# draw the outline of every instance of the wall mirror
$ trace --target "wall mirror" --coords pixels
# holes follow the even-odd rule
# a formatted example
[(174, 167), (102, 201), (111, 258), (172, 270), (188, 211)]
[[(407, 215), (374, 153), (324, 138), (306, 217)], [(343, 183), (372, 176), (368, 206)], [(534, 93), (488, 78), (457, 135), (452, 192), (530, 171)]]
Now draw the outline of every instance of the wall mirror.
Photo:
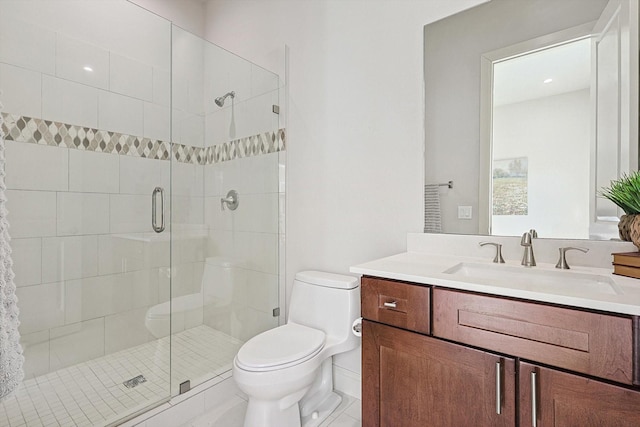
[(424, 27), (425, 102), (425, 231), (468, 234), (519, 235), (534, 227), (540, 237), (602, 240), (616, 238), (618, 217), (622, 214), (610, 201), (597, 197), (597, 192), (615, 178), (638, 168), (638, 0), (493, 0)]

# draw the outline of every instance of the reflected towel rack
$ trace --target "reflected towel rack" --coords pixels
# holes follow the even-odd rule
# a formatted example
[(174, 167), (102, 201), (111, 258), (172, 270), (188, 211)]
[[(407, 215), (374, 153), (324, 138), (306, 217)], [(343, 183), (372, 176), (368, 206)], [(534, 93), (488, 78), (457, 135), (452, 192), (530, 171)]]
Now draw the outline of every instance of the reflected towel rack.
[(444, 187), (445, 186), (452, 190), (453, 186), (453, 181), (451, 180), (446, 183), (442, 183), (436, 184), (440, 187)]

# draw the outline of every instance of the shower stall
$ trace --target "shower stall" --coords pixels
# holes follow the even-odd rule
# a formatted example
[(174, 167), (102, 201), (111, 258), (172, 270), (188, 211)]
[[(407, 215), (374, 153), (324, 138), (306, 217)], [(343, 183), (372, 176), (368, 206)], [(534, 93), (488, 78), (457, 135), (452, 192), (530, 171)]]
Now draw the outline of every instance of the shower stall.
[(6, 164), (7, 203), (25, 363), (25, 379), (14, 395), (0, 402), (0, 426), (111, 426), (145, 411), (216, 376), (228, 377), (234, 355), (245, 340), (280, 323), (280, 255), (283, 243), (283, 168), (284, 132), (278, 116), (280, 77), (203, 39), (126, 0), (82, 0), (38, 1), (4, 0), (0, 4), (0, 83)]

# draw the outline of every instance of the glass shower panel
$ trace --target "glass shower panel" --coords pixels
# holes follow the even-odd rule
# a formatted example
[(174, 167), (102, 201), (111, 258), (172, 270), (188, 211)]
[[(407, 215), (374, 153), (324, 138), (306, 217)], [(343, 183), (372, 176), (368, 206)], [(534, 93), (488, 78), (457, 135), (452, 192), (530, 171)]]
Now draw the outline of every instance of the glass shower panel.
[(174, 209), (172, 215), (172, 393), (178, 393), (179, 384), (189, 380), (192, 387), (231, 369), (233, 359), (242, 343), (258, 333), (278, 325), (278, 252), (279, 216), (278, 156), (283, 144), (274, 107), (279, 103), (278, 76), (184, 30), (174, 26), (172, 33), (172, 112), (173, 122), (172, 193)]
[(28, 1), (0, 1), (0, 84), (6, 145), (7, 199), (20, 317), (21, 340), (25, 357), (25, 380), (14, 396), (0, 402), (0, 426), (47, 425), (116, 425), (123, 419), (170, 397), (169, 357), (170, 229), (155, 234), (151, 226), (152, 191), (157, 187), (165, 187), (165, 214), (169, 214), (170, 159), (170, 117), (171, 23), (124, 0)]

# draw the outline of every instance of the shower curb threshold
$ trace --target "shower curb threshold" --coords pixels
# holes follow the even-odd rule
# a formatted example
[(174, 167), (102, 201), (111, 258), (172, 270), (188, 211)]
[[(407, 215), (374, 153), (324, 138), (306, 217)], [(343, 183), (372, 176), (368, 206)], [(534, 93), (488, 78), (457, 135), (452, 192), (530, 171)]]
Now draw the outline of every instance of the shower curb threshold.
[[(146, 422), (153, 422), (152, 426), (169, 425), (161, 423), (160, 418), (166, 416), (170, 416), (169, 411), (173, 410), (178, 411), (177, 406), (191, 399), (197, 399), (200, 394), (203, 399), (205, 392), (231, 378), (231, 371), (227, 371), (208, 380), (194, 387), (187, 392), (173, 397), (153, 408), (128, 420), (121, 424), (116, 424), (120, 427), (147, 427)], [(192, 410), (196, 408), (189, 406), (188, 418), (182, 421), (186, 422), (193, 418), (201, 416), (211, 409), (206, 407), (203, 400), (203, 406), (196, 413)], [(217, 402), (210, 402), (214, 404)]]

